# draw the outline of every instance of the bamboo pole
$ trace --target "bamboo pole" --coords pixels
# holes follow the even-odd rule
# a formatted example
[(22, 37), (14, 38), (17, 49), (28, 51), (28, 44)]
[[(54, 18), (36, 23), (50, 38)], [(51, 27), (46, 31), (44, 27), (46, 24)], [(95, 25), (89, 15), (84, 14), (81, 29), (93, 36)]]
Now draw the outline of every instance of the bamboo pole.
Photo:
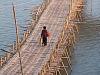
[(19, 36), (18, 31), (19, 33), (18, 28), (18, 26), (16, 18), (16, 13), (14, 4), (12, 2), (13, 10), (13, 14), (14, 20), (16, 31), (16, 49), (18, 52), (19, 57), (20, 65), (21, 74), (24, 75), (23, 72), (22, 62), (21, 58), (21, 54), (19, 50), (20, 49), (19, 40)]
[(60, 71), (58, 70), (59, 75), (61, 75)]
[(68, 75), (68, 72), (66, 68), (65, 67), (64, 63), (62, 62), (61, 62), (64, 68), (66, 75)]
[(0, 64), (2, 68), (3, 65), (3, 57), (0, 58)]

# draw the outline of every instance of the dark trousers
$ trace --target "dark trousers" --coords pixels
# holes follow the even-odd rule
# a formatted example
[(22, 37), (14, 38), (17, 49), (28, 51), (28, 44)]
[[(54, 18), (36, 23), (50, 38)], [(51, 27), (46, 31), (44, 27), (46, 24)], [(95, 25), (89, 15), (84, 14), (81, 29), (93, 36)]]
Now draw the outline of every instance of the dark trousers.
[(47, 45), (47, 37), (42, 37), (42, 43), (44, 46)]

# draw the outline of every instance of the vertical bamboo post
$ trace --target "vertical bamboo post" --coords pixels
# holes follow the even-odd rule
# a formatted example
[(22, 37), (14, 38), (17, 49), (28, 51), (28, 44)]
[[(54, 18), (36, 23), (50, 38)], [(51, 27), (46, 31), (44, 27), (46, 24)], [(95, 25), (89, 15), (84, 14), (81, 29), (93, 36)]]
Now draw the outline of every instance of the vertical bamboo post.
[(19, 36), (18, 31), (19, 33), (18, 28), (16, 17), (15, 7), (13, 3), (12, 2), (13, 10), (13, 14), (14, 20), (16, 31), (16, 49), (18, 52), (19, 57), (20, 65), (21, 74), (24, 75), (23, 72), (22, 64), (21, 55), (19, 49), (20, 45), (19, 47)]
[(72, 12), (72, 0), (70, 0), (70, 9)]
[(56, 71), (56, 75), (57, 75), (57, 69)]
[(0, 60), (1, 64), (0, 62), (1, 68), (3, 65), (3, 58), (1, 56)]
[(72, 71), (71, 63), (71, 59), (68, 53), (68, 51), (64, 50), (66, 51), (66, 55), (68, 58), (68, 63)]
[(66, 75), (68, 75), (68, 71), (67, 71), (63, 62), (62, 60), (62, 63), (61, 61), (62, 65), (64, 68)]
[(15, 45), (14, 47), (15, 44), (13, 42), (13, 54), (15, 51)]
[(61, 75), (60, 71), (58, 70), (59, 75)]
[(4, 62), (7, 62), (7, 56), (4, 57)]

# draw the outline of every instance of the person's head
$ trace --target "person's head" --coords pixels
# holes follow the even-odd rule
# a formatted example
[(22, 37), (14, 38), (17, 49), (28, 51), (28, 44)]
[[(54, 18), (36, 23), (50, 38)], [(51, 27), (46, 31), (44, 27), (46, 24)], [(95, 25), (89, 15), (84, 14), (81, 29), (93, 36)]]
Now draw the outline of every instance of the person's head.
[(46, 29), (46, 26), (43, 26), (43, 29)]

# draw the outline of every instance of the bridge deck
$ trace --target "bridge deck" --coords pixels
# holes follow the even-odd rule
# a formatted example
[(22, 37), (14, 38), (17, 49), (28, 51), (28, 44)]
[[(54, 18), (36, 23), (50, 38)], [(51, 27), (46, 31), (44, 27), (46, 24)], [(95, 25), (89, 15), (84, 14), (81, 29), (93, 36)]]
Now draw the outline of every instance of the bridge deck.
[[(22, 47), (20, 51), (21, 53), (22, 62), (23, 70), (24, 75), (38, 75), (38, 73), (42, 68), (42, 67), (46, 61), (50, 58), (50, 55), (52, 51), (55, 46), (61, 31), (62, 31), (64, 23), (65, 23), (65, 21), (68, 11), (67, 13), (68, 7), (68, 0), (52, 0), (52, 1), (47, 8), (43, 13), (40, 19), (33, 32), (29, 37), (26, 42)], [(18, 52), (14, 57), (10, 59), (10, 60), (0, 71), (0, 75), (21, 75), (20, 71), (20, 67), (19, 63)], [(48, 31), (52, 34), (51, 35), (49, 39), (48, 37), (48, 45), (44, 47), (39, 44), (39, 40), (42, 28), (44, 25), (47, 26)]]

